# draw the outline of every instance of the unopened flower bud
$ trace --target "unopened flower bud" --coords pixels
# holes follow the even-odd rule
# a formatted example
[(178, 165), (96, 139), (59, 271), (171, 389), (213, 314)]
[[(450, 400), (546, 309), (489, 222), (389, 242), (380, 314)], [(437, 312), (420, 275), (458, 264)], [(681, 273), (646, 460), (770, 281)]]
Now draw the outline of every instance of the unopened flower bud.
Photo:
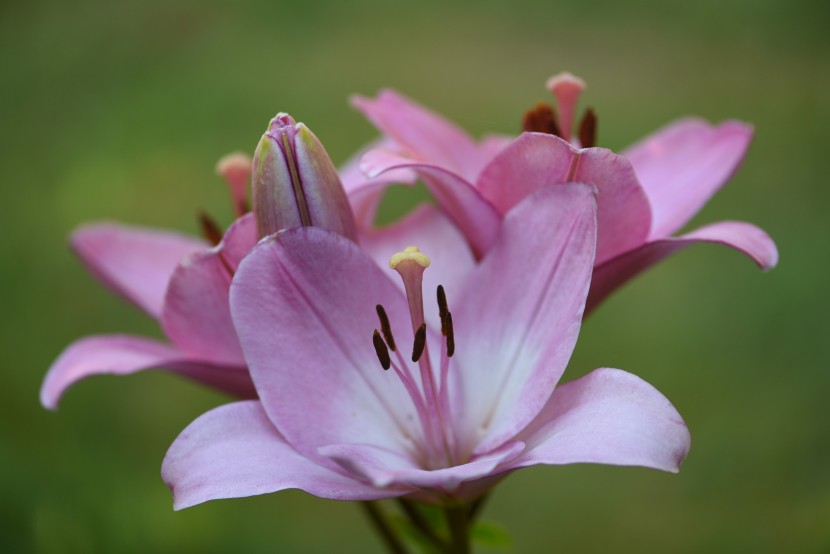
[(349, 203), (336, 169), (324, 148), (315, 135), (302, 123), (297, 123), (288, 114), (280, 113), (271, 121), (256, 150), (253, 162), (253, 203), (259, 236), (262, 237), (284, 229), (302, 226), (315, 226), (330, 230), (356, 241), (356, 227)]

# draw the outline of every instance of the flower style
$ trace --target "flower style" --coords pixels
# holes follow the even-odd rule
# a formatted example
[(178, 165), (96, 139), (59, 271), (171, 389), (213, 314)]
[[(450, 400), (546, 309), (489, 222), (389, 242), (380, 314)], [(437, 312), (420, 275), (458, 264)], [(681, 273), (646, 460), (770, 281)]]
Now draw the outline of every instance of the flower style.
[[(642, 466), (675, 472), (689, 449), (689, 431), (670, 402), (646, 382), (618, 369), (601, 369), (557, 387), (576, 341), (592, 271), (596, 246), (596, 193), (591, 186), (573, 184), (541, 189), (511, 209), (487, 253), (476, 263), (464, 240), (444, 240), (440, 260), (412, 247), (391, 257), (396, 279), (356, 245), (339, 235), (312, 227), (293, 228), (264, 239), (241, 263), (231, 287), (231, 314), (260, 399), (229, 404), (204, 414), (182, 432), (166, 455), (161, 472), (179, 509), (214, 499), (247, 496), (297, 488), (327, 499), (362, 500), (406, 496), (425, 501), (452, 503), (475, 499), (510, 471), (536, 464), (598, 463)], [(437, 292), (437, 309), (424, 298)]]
[(665, 257), (694, 243), (707, 242), (723, 244), (744, 253), (764, 270), (776, 266), (778, 257), (775, 245), (763, 230), (745, 222), (727, 221), (707, 225), (676, 237), (671, 236), (683, 227), (736, 170), (747, 149), (752, 135), (751, 126), (732, 120), (715, 126), (698, 119), (684, 119), (671, 124), (618, 155), (607, 149), (595, 147), (597, 120), (593, 110), (587, 110), (573, 137), (576, 105), (585, 83), (568, 73), (551, 78), (547, 85), (558, 101), (559, 113), (544, 103), (524, 115), (523, 133), (516, 138), (488, 137), (477, 143), (455, 125), (393, 91), (384, 89), (375, 99), (356, 97), (352, 102), (380, 130), (392, 145), (368, 152), (362, 159), (362, 168), (371, 179), (389, 171), (415, 170), (446, 212), (466, 234), (477, 256), (482, 257), (494, 242), (501, 219), (514, 205), (544, 186), (572, 182), (592, 183), (598, 190), (598, 242), (594, 275), (588, 300), (589, 311), (630, 278)]
[[(220, 160), (216, 171), (227, 180), (237, 218), (224, 235), (210, 218), (201, 216), (205, 241), (175, 233), (108, 223), (85, 225), (73, 233), (70, 242), (74, 251), (104, 285), (126, 298), (157, 320), (170, 342), (122, 334), (86, 336), (70, 345), (50, 367), (40, 391), (43, 406), (55, 410), (62, 394), (77, 381), (98, 374), (129, 374), (147, 369), (164, 368), (245, 399), (256, 395), (232, 324), (228, 299), (230, 282), (241, 260), (262, 236), (286, 227), (311, 224), (339, 232), (356, 241), (355, 224), (343, 189), (361, 189), (352, 196), (361, 213), (374, 210), (373, 205), (389, 178), (407, 181), (413, 177), (402, 171), (368, 182), (357, 169), (357, 159), (344, 167), (342, 185), (324, 148), (309, 129), (286, 114), (279, 114), (270, 124), (257, 149), (254, 201), (259, 230), (253, 214), (248, 211), (247, 192), (251, 179), (252, 159), (244, 154), (232, 154)], [(383, 245), (380, 233), (363, 233), (369, 250)], [(438, 215), (422, 211), (418, 217), (435, 222), (439, 230), (449, 225)], [(404, 222), (389, 232), (401, 234), (409, 223)], [(295, 216), (301, 203), (307, 219)]]

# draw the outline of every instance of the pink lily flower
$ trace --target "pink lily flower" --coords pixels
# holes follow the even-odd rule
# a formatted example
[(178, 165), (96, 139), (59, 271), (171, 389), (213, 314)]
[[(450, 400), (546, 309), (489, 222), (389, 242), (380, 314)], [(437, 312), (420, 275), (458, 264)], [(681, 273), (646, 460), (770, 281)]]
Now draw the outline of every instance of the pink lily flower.
[(50, 367), (40, 391), (41, 403), (47, 408), (56, 410), (60, 398), (70, 386), (90, 376), (104, 374), (126, 375), (149, 369), (165, 369), (244, 398), (255, 398), (255, 393), (232, 324), (227, 300), (231, 274), (257, 239), (251, 214), (244, 215), (247, 183), (250, 175), (250, 156), (235, 154), (221, 160), (216, 169), (228, 182), (235, 208), (240, 216), (223, 236), (207, 216), (202, 218), (206, 240), (171, 232), (107, 222), (84, 225), (71, 234), (70, 243), (73, 250), (102, 284), (134, 304), (160, 323), (168, 341), (123, 334), (107, 334), (84, 337), (70, 344)]
[[(424, 501), (453, 503), (476, 499), (510, 471), (537, 464), (594, 463), (643, 466), (676, 473), (691, 444), (686, 424), (666, 398), (644, 381), (619, 369), (600, 369), (567, 384), (557, 386), (575, 344), (592, 272), (596, 246), (596, 207), (593, 187), (578, 184), (543, 188), (510, 210), (486, 254), (477, 264), (464, 241), (444, 241), (441, 261), (413, 247), (391, 256), (390, 265), (399, 274), (393, 277), (350, 240), (314, 227), (292, 228), (265, 239), (242, 261), (231, 288), (231, 312), (260, 399), (224, 405), (199, 417), (177, 437), (163, 461), (162, 476), (173, 493), (176, 510), (214, 499), (249, 496), (296, 488), (326, 499), (363, 500), (407, 496)], [(437, 290), (437, 308), (423, 298)]]
[(627, 280), (658, 261), (690, 245), (702, 242), (722, 244), (744, 253), (765, 271), (775, 266), (779, 257), (774, 243), (764, 231), (749, 223), (734, 221), (714, 223), (673, 237), (734, 173), (745, 154), (752, 136), (752, 127), (735, 120), (713, 125), (698, 119), (684, 119), (671, 124), (619, 154), (595, 146), (597, 118), (589, 108), (581, 122), (576, 136), (572, 136), (575, 108), (585, 83), (567, 73), (551, 78), (547, 85), (558, 101), (559, 115), (549, 106), (541, 104), (526, 114), (523, 133), (514, 139), (489, 137), (478, 143), (457, 126), (394, 91), (384, 90), (374, 99), (355, 97), (352, 102), (383, 134), (393, 145), (368, 152), (362, 159), (362, 168), (371, 179), (392, 171), (408, 170), (417, 172), (439, 204), (464, 232), (479, 258), (493, 245), (501, 219), (520, 201), (546, 185), (581, 181), (598, 187), (598, 241), (595, 270), (588, 302), (589, 311)]
[[(248, 212), (247, 195), (251, 180), (252, 162), (250, 156), (238, 153), (224, 157), (217, 166), (217, 172), (227, 181), (237, 218), (224, 235), (206, 215), (201, 220), (206, 240), (170, 232), (106, 222), (82, 226), (71, 235), (70, 242), (73, 250), (102, 284), (134, 304), (159, 322), (167, 341), (122, 334), (93, 335), (77, 340), (64, 350), (48, 371), (40, 392), (41, 403), (47, 408), (56, 409), (60, 398), (70, 386), (90, 376), (104, 374), (126, 375), (150, 369), (164, 369), (195, 380), (241, 398), (255, 398), (256, 394), (231, 319), (228, 297), (231, 280), (240, 262), (260, 237), (282, 228), (306, 223), (290, 216), (281, 217), (279, 207), (286, 213), (293, 208), (293, 200), (284, 202), (275, 209), (265, 209), (274, 200), (262, 186), (254, 191), (254, 204), (262, 209), (258, 217), (268, 229), (258, 232), (254, 214)], [(393, 172), (379, 179), (367, 181), (357, 168), (357, 160), (350, 161), (342, 170), (342, 185), (323, 147), (303, 124), (295, 125), (289, 116), (282, 114), (275, 119), (295, 141), (294, 131), (299, 129), (299, 147), (295, 147), (296, 165), (302, 172), (314, 225), (323, 226), (356, 239), (354, 222), (343, 190), (359, 189), (351, 197), (360, 214), (371, 212), (389, 178), (407, 181), (415, 178), (406, 172)], [(437, 224), (438, 231), (450, 226), (441, 215), (421, 210), (420, 218)], [(366, 232), (361, 236), (371, 250), (380, 242), (379, 232)], [(410, 222), (391, 228), (390, 233), (404, 233)], [(279, 167), (282, 161), (271, 159), (271, 167)], [(267, 197), (257, 204), (257, 192)]]

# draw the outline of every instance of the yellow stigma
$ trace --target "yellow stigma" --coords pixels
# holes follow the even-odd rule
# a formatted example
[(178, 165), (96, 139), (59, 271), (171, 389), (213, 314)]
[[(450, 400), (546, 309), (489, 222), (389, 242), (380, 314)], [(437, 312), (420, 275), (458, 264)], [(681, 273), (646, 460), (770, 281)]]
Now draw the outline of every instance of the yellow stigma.
[(390, 259), (389, 264), (392, 269), (395, 269), (401, 262), (408, 261), (412, 261), (424, 268), (426, 268), (430, 265), (430, 261), (428, 257), (420, 251), (418, 247), (411, 246), (406, 248), (405, 248), (403, 252), (399, 252), (393, 255)]

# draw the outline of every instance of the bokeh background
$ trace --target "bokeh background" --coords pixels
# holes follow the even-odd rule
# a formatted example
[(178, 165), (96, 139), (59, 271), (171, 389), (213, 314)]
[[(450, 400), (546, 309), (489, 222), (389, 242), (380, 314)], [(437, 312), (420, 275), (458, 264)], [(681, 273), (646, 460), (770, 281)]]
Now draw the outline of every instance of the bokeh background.
[[(121, 331), (160, 337), (157, 325), (96, 284), (65, 246), (68, 233), (83, 221), (111, 219), (196, 233), (195, 212), (205, 208), (225, 224), (232, 218), (225, 188), (213, 172), (216, 159), (233, 149), (252, 151), (270, 116), (284, 109), (310, 125), (339, 163), (376, 134), (347, 104), (348, 95), (393, 86), (454, 119), (475, 134), (516, 131), (524, 109), (546, 97), (545, 78), (566, 68), (589, 81), (585, 100), (598, 111), (600, 144), (618, 150), (674, 118), (693, 113), (714, 120), (739, 118), (756, 124), (756, 139), (740, 172), (695, 220), (743, 219), (760, 224), (778, 241), (781, 267), (764, 275), (740, 255), (715, 246), (698, 246), (674, 257), (623, 289), (587, 321), (566, 379), (606, 365), (628, 369), (654, 384), (674, 402), (692, 430), (693, 448), (679, 476), (634, 468), (583, 466), (535, 468), (514, 474), (497, 488), (483, 516), (505, 526), (516, 552), (826, 552), (830, 550), (830, 393), (828, 300), (830, 173), (830, 45), (826, 2), (680, 1), (377, 2), (154, 0), (139, 2), (6, 0), (0, 4), (0, 184), (0, 283), (2, 375), (0, 406), (0, 549), (4, 552), (380, 552), (357, 506), (287, 492), (263, 497), (216, 502), (175, 513), (158, 469), (167, 447), (185, 424), (227, 398), (161, 372), (91, 379), (70, 390), (56, 414), (38, 406), (38, 389), (45, 370), (66, 344), (84, 334)], [(383, 205), (386, 219), (405, 212), (424, 192), (394, 191)]]

